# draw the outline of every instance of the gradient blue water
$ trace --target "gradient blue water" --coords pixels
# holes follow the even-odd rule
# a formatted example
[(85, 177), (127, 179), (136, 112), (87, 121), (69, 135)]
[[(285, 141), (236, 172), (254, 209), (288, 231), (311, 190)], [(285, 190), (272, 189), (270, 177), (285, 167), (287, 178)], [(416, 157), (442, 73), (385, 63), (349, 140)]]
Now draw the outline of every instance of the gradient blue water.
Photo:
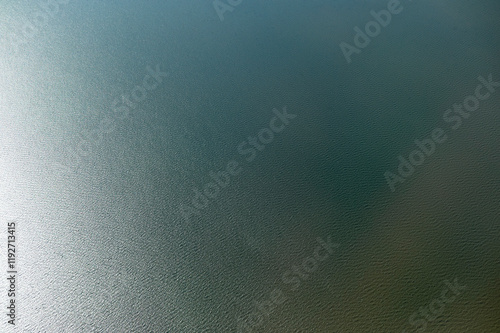
[[(261, 332), (394, 332), (412, 328), (407, 317), (439, 295), (443, 280), (458, 278), (469, 287), (427, 330), (449, 332), (498, 331), (498, 232), (499, 213), (498, 94), (493, 94), (460, 130), (447, 132), (451, 137), (393, 194), (387, 185), (383, 172), (396, 170), (398, 154), (407, 156), (415, 147), (413, 140), (427, 138), (435, 127), (450, 127), (442, 121), (442, 112), (474, 91), (479, 75), (500, 79), (498, 28), (500, 8), (495, 1), (402, 2), (404, 10), (348, 65), (338, 45), (341, 41), (352, 43), (353, 29), (371, 20), (369, 12), (387, 7), (386, 1), (244, 1), (220, 21), (211, 3), (112, 1), (69, 2), (15, 55), (2, 36), (0, 94), (2, 153), (2, 215), (18, 219), (20, 236), (19, 329), (26, 332), (236, 332), (236, 319), (253, 312), (253, 300), (264, 300), (274, 288), (282, 288), (288, 298), (259, 328)], [(200, 188), (210, 181), (209, 172), (223, 169), (234, 158), (243, 170), (199, 216), (185, 222), (178, 206), (191, 203), (194, 187)], [(282, 274), (314, 251), (317, 237), (329, 236), (341, 245), (296, 292), (281, 281)], [(274, 107), (298, 115), (250, 164), (236, 151), (239, 144), (269, 124)], [(117, 119), (111, 108), (112, 102), (141, 84), (148, 66), (158, 66), (169, 75), (124, 119)], [(76, 147), (83, 132), (94, 129), (105, 116), (114, 118), (116, 127), (79, 160), (67, 153)], [(4, 36), (19, 32), (26, 18), (39, 9), (36, 4), (8, 4), (0, 26)]]

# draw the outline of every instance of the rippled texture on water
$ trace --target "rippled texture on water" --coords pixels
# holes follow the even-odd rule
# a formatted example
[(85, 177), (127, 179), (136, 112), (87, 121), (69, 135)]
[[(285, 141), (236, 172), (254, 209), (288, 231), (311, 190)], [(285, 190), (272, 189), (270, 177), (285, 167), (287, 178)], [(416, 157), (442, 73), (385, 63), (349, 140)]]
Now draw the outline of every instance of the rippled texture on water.
[[(92, 1), (60, 3), (59, 8), (17, 51), (10, 42), (42, 8), (34, 2), (0, 4), (0, 213), (3, 229), (11, 218), (18, 222), (18, 262), (17, 331), (25, 332), (237, 332), (240, 323), (242, 332), (412, 332), (424, 324), (427, 332), (499, 332), (500, 220), (499, 88), (454, 131), (442, 118), (445, 111), (475, 92), (479, 75), (500, 81), (500, 7), (497, 1), (400, 1), (404, 9), (348, 64), (338, 44), (353, 43), (354, 29), (373, 19), (369, 11), (387, 9), (387, 1), (316, 0), (312, 1), (243, 1), (220, 20), (211, 1)], [(406, 157), (416, 148), (414, 140), (428, 138), (437, 126), (444, 129), (449, 138), (392, 193), (384, 177), (385, 171), (397, 172), (399, 154)], [(242, 168), (199, 215), (185, 221), (179, 207), (192, 204), (195, 191), (212, 180), (208, 172), (224, 170), (232, 159)], [(250, 163), (238, 151), (239, 144), (260, 132), (283, 107), (296, 116)], [(141, 102), (132, 102), (128, 116), (113, 109), (113, 101), (133, 92), (149, 72), (148, 67), (168, 72)], [(283, 275), (313, 255), (319, 238), (328, 239), (340, 244), (311, 274), (292, 274), (301, 284), (283, 282)], [(445, 281), (457, 280), (467, 287), (431, 321), (417, 312), (441, 296)], [(250, 313), (259, 313), (254, 302), (268, 301), (276, 288), (287, 298), (251, 329)], [(114, 127), (100, 137), (87, 138), (103, 119), (112, 119)], [(10, 329), (3, 314), (2, 332)], [(2, 230), (0, 241), (4, 247), (7, 237)], [(2, 291), (9, 287), (2, 276)], [(2, 309), (8, 298), (2, 294)]]

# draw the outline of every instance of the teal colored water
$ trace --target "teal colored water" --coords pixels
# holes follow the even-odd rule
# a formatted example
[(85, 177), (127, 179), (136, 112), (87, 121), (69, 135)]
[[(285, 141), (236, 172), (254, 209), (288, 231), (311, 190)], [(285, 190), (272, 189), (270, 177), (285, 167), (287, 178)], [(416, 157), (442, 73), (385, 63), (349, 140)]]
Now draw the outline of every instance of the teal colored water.
[[(24, 22), (42, 9), (37, 5), (9, 4), (0, 16), (2, 36), (0, 94), (0, 134), (3, 156), (0, 213), (19, 220), (20, 248), (19, 330), (29, 332), (413, 332), (498, 332), (500, 186), (499, 121), (500, 88), (477, 79), (500, 81), (499, 4), (495, 1), (400, 1), (400, 10), (365, 47), (356, 47), (354, 27), (362, 28), (393, 1), (258, 1), (242, 1), (220, 16), (212, 3), (111, 1), (67, 2), (31, 37), (23, 35)], [(416, 140), (427, 140), (438, 127), (447, 139), (435, 145), (408, 177), (401, 176), (399, 155), (409, 161)], [(481, 83), (478, 110), (457, 112), (452, 107), (475, 93)], [(357, 49), (348, 62), (339, 44), (344, 42)], [(392, 191), (385, 172), (401, 177)], [(10, 38), (25, 38), (15, 53)]]

